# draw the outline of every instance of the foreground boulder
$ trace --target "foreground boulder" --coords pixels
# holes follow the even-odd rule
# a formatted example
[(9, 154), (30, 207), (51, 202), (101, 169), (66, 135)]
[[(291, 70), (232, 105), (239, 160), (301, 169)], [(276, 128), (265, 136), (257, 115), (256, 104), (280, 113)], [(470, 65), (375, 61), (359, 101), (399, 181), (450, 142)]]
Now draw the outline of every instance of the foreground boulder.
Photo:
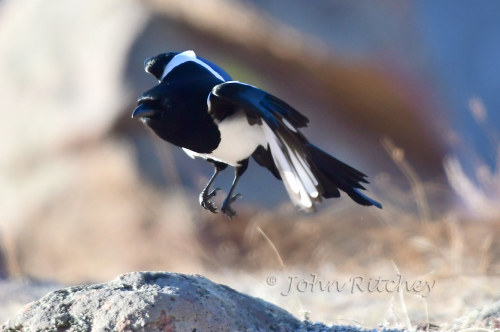
[(197, 276), (158, 272), (135, 272), (123, 275), (108, 283), (73, 287), (56, 291), (26, 306), (23, 311), (3, 325), (2, 330), (11, 331), (167, 331), (292, 331), (300, 328), (301, 322), (284, 310), (262, 300), (239, 293), (227, 286), (216, 284), (201, 276)]

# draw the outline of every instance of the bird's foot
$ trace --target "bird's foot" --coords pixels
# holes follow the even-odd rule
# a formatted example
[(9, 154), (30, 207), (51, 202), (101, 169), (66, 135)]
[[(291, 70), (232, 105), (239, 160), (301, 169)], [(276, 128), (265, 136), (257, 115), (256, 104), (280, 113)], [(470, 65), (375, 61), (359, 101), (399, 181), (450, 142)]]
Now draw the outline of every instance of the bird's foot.
[(231, 208), (231, 203), (233, 203), (237, 199), (243, 195), (239, 194), (237, 194), (231, 197), (228, 196), (224, 201), (221, 208), (221, 211), (227, 216), (231, 219), (237, 215), (235, 211)]
[(215, 196), (216, 196), (216, 192), (222, 189), (218, 188), (217, 188), (213, 190), (209, 193), (207, 193), (208, 188), (205, 188), (200, 194), (199, 198), (199, 202), (202, 207), (212, 212), (212, 213), (216, 213), (217, 212), (217, 208), (214, 203), (213, 203), (209, 200)]

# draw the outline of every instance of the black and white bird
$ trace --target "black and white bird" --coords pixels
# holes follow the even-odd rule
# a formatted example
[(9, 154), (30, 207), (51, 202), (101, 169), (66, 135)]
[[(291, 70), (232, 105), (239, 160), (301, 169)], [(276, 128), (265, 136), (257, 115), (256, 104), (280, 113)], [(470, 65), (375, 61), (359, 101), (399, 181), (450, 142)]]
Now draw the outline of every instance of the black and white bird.
[(212, 190), (211, 187), (217, 175), (229, 165), (235, 167), (235, 177), (228, 194), (221, 207), (221, 211), (231, 218), (236, 215), (231, 205), (241, 194), (234, 195), (235, 188), (241, 176), (246, 170), (251, 156), (260, 165), (267, 168), (275, 177), (282, 180), (293, 204), (305, 211), (312, 211), (323, 198), (340, 197), (340, 189), (359, 204), (367, 206), (373, 205), (382, 208), (381, 204), (363, 194), (360, 190), (365, 189), (361, 183), (368, 183), (366, 175), (331, 156), (309, 142), (299, 130), (308, 124), (309, 119), (280, 99), (251, 85), (235, 81), (220, 67), (190, 51), (165, 53), (145, 60), (145, 71), (153, 75), (159, 82), (156, 86), (142, 94), (138, 100), (138, 105), (131, 118), (139, 118), (161, 138), (180, 147), (192, 158), (200, 157), (213, 164), (216, 170), (199, 196), (200, 205), (212, 212), (216, 213), (216, 207), (211, 200), (219, 189)]

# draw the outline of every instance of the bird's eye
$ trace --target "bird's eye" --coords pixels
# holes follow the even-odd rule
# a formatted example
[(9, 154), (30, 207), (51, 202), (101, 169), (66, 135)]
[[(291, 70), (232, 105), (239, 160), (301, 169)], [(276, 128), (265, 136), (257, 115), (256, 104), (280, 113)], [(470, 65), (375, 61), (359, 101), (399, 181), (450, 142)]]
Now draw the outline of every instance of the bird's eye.
[(173, 107), (173, 103), (170, 101), (165, 101), (164, 103), (164, 107), (167, 109), (172, 109)]

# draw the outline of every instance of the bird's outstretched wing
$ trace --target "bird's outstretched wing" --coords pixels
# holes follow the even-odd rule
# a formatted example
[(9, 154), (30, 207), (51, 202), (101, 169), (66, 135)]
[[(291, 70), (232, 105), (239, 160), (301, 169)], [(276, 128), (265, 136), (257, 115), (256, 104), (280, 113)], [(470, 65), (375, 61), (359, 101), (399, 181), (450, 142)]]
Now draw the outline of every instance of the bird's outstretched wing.
[(316, 175), (316, 167), (313, 163), (306, 147), (309, 143), (305, 137), (297, 129), (307, 125), (308, 119), (283, 101), (253, 86), (233, 81), (220, 84), (213, 88), (208, 100), (209, 106), (209, 112), (216, 121), (222, 121), (227, 116), (238, 110), (243, 110), (247, 117), (249, 124), (260, 126), (268, 144), (267, 149), (257, 149), (254, 156), (258, 163), (270, 169), (274, 175), (281, 178), (294, 204), (305, 210), (313, 210), (315, 204), (320, 202), (323, 189)]
[(359, 204), (367, 206), (373, 205), (382, 209), (381, 204), (361, 192), (364, 188), (362, 183), (368, 183), (366, 175), (323, 151), (312, 144), (301, 134), (298, 128), (305, 127), (308, 122), (307, 118), (282, 100), (250, 85), (232, 81), (219, 84), (212, 89), (208, 99), (208, 111), (217, 123), (226, 117), (240, 110), (244, 111), (250, 125), (260, 126), (267, 142), (267, 147), (258, 147), (253, 156), (258, 163), (267, 168), (278, 178), (282, 179), (291, 199), (295, 205), (306, 211), (314, 210), (315, 205), (321, 201), (321, 197), (327, 198), (340, 196), (339, 189), (343, 191)]

